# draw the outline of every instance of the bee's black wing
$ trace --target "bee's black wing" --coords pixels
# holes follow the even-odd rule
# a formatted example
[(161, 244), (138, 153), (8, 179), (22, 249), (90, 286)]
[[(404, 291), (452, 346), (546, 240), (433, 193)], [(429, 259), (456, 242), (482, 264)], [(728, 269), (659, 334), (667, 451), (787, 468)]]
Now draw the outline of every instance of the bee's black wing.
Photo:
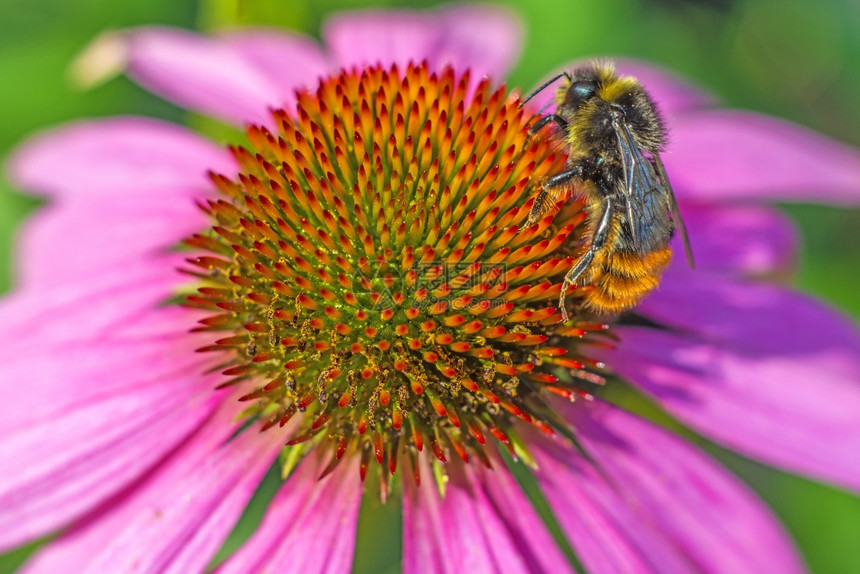
[(685, 228), (672, 191), (659, 157), (655, 155), (653, 163), (643, 155), (636, 145), (628, 127), (622, 120), (615, 120), (614, 125), (618, 140), (624, 175), (622, 186), (622, 192), (626, 205), (626, 216), (634, 248), (639, 253), (644, 255), (661, 248), (669, 242), (676, 226), (678, 228), (684, 242), (688, 260), (692, 264), (692, 256)]
[(681, 215), (680, 210), (673, 192), (671, 188), (671, 184), (666, 174), (665, 169), (659, 156), (655, 154), (653, 158), (657, 172), (667, 189), (668, 193), (669, 208), (671, 212), (673, 220), (680, 234), (684, 246), (685, 254), (688, 263), (691, 268), (695, 267), (694, 257), (684, 221)]

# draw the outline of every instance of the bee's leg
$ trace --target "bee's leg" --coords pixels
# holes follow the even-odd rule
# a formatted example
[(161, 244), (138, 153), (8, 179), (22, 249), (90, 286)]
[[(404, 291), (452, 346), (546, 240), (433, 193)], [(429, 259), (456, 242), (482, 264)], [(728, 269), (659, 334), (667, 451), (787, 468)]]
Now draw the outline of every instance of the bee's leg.
[(612, 196), (604, 197), (603, 204), (603, 212), (591, 242), (589, 249), (566, 274), (561, 289), (559, 301), (559, 307), (564, 321), (568, 320), (568, 316), (564, 303), (566, 291), (569, 285), (574, 285), (579, 278), (591, 264), (595, 256), (605, 245), (608, 238), (614, 213), (614, 205)]
[(568, 122), (557, 114), (551, 114), (541, 118), (530, 127), (528, 132), (530, 136), (538, 132), (549, 123), (553, 122), (563, 129), (567, 128)]
[(575, 165), (570, 169), (550, 177), (543, 181), (542, 186), (543, 189), (550, 189), (564, 185), (573, 179), (582, 176), (582, 165)]
[(589, 250), (576, 263), (565, 276), (561, 289), (559, 300), (559, 308), (561, 311), (563, 321), (567, 321), (569, 317), (565, 307), (565, 297), (567, 289), (569, 285), (574, 285), (579, 276), (585, 271), (594, 259), (594, 250)]
[(582, 173), (582, 167), (577, 165), (566, 171), (548, 178), (541, 183), (541, 190), (537, 195), (530, 211), (527, 223), (530, 225), (536, 222), (545, 211), (544, 205), (553, 188), (562, 186), (575, 178), (581, 177)]
[(538, 193), (532, 206), (527, 221), (527, 225), (532, 225), (539, 219), (544, 211), (544, 204), (546, 201), (549, 194), (548, 190), (542, 187), (539, 193)]

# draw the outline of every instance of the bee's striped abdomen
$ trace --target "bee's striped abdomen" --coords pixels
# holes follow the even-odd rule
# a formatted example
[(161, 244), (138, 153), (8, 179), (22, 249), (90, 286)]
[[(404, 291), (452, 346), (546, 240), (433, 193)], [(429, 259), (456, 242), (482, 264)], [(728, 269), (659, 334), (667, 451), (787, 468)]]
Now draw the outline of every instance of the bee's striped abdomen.
[(599, 260), (595, 260), (590, 269), (590, 277), (585, 283), (593, 286), (583, 293), (585, 304), (594, 311), (603, 314), (617, 314), (635, 306), (658, 285), (662, 273), (672, 258), (672, 252), (668, 245), (641, 256), (633, 251), (609, 249), (601, 253)]

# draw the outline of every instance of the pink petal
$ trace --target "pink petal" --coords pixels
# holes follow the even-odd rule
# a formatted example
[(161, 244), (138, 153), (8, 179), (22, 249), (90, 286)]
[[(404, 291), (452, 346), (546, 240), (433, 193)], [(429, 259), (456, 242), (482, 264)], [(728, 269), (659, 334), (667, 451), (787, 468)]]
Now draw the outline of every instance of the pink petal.
[(140, 195), (130, 196), (107, 196), (104, 200), (76, 201), (61, 206), (51, 205), (42, 209), (26, 221), (18, 237), (16, 282), (23, 288), (47, 288), (61, 280), (74, 277), (76, 281), (97, 281), (100, 273), (132, 265), (144, 259), (159, 259), (163, 261), (165, 275), (172, 275), (176, 257), (166, 256), (179, 242), (207, 226), (206, 217), (190, 198), (179, 201), (161, 201)]
[(644, 390), (680, 420), (717, 441), (750, 456), (787, 469), (860, 490), (860, 457), (856, 456), (860, 438), (860, 336), (849, 321), (808, 298), (773, 286), (729, 282), (705, 276), (680, 282), (664, 282), (659, 292), (647, 300), (640, 309), (648, 318), (680, 331), (676, 332), (627, 327), (617, 330), (622, 338), (617, 350), (602, 357), (612, 368)]
[(219, 574), (233, 574), (275, 571), (308, 574), (336, 574), (351, 571), (362, 488), (358, 472), (358, 458), (354, 457), (343, 463), (330, 475), (320, 481), (318, 477), (325, 466), (321, 458), (311, 454), (297, 469), (272, 501), (263, 521), (250, 540), (218, 569)]
[(268, 108), (282, 106), (290, 92), (283, 92), (276, 81), (239, 52), (220, 40), (177, 29), (155, 27), (138, 29), (128, 33), (129, 51), (129, 75), (144, 87), (179, 105), (224, 119), (239, 125), (247, 123), (263, 124), (269, 121)]
[[(216, 383), (202, 374), (212, 366), (213, 359), (192, 352), (199, 341), (187, 334), (186, 320), (196, 315), (183, 309), (173, 308), (129, 318), (128, 323), (108, 334), (97, 331), (82, 331), (72, 340), (48, 336), (26, 345), (9, 342), (0, 353), (2, 372), (0, 392), (0, 425), (4, 439), (0, 447), (0, 467), (18, 469), (0, 476), (0, 502), (5, 510), (0, 517), (0, 546), (7, 547), (38, 537), (69, 522), (130, 484), (192, 432), (221, 399), (211, 390)], [(97, 308), (81, 307), (78, 312), (100, 314)], [(4, 331), (3, 340), (21, 331)], [(75, 314), (66, 314), (65, 319), (75, 324)]]
[(229, 440), (239, 426), (236, 416), (241, 407), (234, 396), (224, 401), (218, 410), (152, 472), (131, 488), (39, 551), (27, 565), (25, 571), (31, 573), (66, 571), (121, 572), (180, 572), (203, 571), (234, 523), (282, 443), (275, 432), (261, 435), (253, 431), (243, 433), (233, 440)]
[(667, 153), (662, 155), (668, 174), (679, 197), (711, 201), (736, 200), (764, 200), (805, 201), (853, 205), (860, 202), (860, 153), (855, 149), (788, 122), (747, 112), (721, 110), (693, 112), (675, 117)]
[(180, 126), (146, 118), (123, 117), (100, 120), (92, 120), (70, 124), (39, 135), (19, 147), (9, 162), (10, 179), (21, 189), (65, 197), (80, 197), (92, 200), (93, 194), (129, 195), (146, 194), (146, 200), (164, 202), (174, 197), (184, 202), (190, 197), (208, 194), (212, 186), (206, 175), (207, 169), (230, 175), (236, 171), (236, 164), (225, 150)]
[(804, 568), (790, 540), (768, 508), (742, 483), (701, 452), (666, 431), (625, 412), (600, 402), (569, 408), (567, 414), (577, 429), (577, 437), (591, 461), (566, 444), (536, 436), (530, 444), (539, 465), (537, 477), (551, 506), (587, 570), (594, 573), (626, 571), (637, 572), (800, 572)]
[(400, 67), (410, 62), (418, 63), (426, 59), (436, 71), (449, 63), (460, 72), (470, 68), (474, 76), (490, 75), (499, 83), (519, 54), (522, 33), (519, 22), (510, 11), (487, 5), (452, 5), (434, 12), (394, 11), (371, 11), (340, 14), (330, 18), (323, 28), (323, 36), (338, 62), (343, 66), (397, 63)]
[[(491, 472), (480, 466), (474, 466), (471, 473), (467, 471), (465, 476), (470, 479), (475, 490), (483, 489), (491, 505), (484, 508), (488, 512), (495, 511), (503, 521), (512, 538), (510, 545), (504, 547), (513, 549), (517, 555), (522, 556), (527, 564), (530, 572), (544, 572), (556, 574), (573, 571), (571, 565), (556, 544), (543, 521), (514, 478), (504, 467), (504, 462), (498, 457), (495, 471)], [(508, 559), (504, 556), (500, 556), (500, 562), (504, 564)]]
[(191, 432), (219, 398), (211, 390), (215, 382), (201, 375), (212, 367), (214, 359), (192, 352), (202, 341), (186, 332), (200, 314), (186, 309), (160, 306), (177, 282), (175, 276), (144, 260), (132, 266), (104, 273), (96, 283), (69, 281), (17, 293), (0, 301), (0, 430), (6, 438), (0, 448), (3, 468), (19, 469), (0, 478), (4, 510), (0, 527), (0, 544), (7, 546), (44, 534), (81, 515), (135, 480)]
[(797, 234), (793, 223), (787, 216), (770, 207), (710, 206), (706, 207), (688, 203), (680, 206), (688, 232), (696, 264), (695, 269), (690, 269), (684, 255), (683, 245), (679, 236), (672, 242), (675, 255), (669, 272), (671, 275), (693, 273), (704, 271), (762, 276), (767, 275), (784, 275), (792, 269), (797, 258)]
[[(713, 103), (714, 98), (686, 80), (667, 70), (640, 61), (628, 59), (613, 59), (618, 74), (634, 76), (646, 89), (658, 106), (665, 119), (671, 123), (675, 114), (688, 110), (705, 107)], [(535, 109), (540, 109), (552, 103), (560, 84), (550, 85), (531, 100)], [(538, 86), (563, 71), (571, 71), (590, 62), (590, 60), (577, 60), (560, 67), (543, 79)]]
[(418, 488), (410, 478), (405, 479), (404, 512), (404, 570), (406, 574), (475, 572), (540, 573), (573, 572), (534, 509), (500, 459), (496, 459), (495, 472), (488, 472), (481, 467), (449, 463), (446, 469), (449, 475), (444, 498), (440, 496), (429, 465), (422, 456), (419, 461), (423, 484)]
[(320, 77), (328, 75), (334, 68), (328, 57), (322, 53), (320, 46), (312, 38), (293, 33), (287, 34), (282, 31), (259, 29), (232, 32), (221, 36), (217, 39), (248, 61), (267, 77), (268, 81), (275, 85), (283, 102), (289, 105), (295, 101), (294, 92), (301, 87), (316, 89)]
[(93, 561), (91, 568), (95, 571), (122, 572), (134, 569), (140, 571), (184, 573), (203, 570), (215, 554), (241, 515), (264, 475), (274, 461), (283, 444), (277, 432), (258, 434), (254, 429), (229, 442), (204, 460), (202, 464), (161, 489), (158, 498), (142, 505), (125, 527)]
[[(180, 307), (171, 307), (129, 316), (121, 326), (103, 331), (99, 329), (83, 330), (73, 338), (51, 335), (23, 344), (5, 340), (16, 330), (5, 331), (1, 338), (4, 343), (0, 356), (3, 376), (0, 392), (0, 431), (9, 436), (32, 427), (44, 426), (47, 430), (78, 408), (90, 408), (103, 401), (116, 400), (128, 397), (132, 402), (136, 392), (169, 387), (182, 381), (186, 384), (174, 392), (181, 394), (193, 394), (201, 388), (211, 389), (216, 383), (212, 378), (201, 375), (222, 359), (193, 352), (208, 339), (186, 333), (190, 324), (194, 324), (196, 314)], [(75, 313), (68, 313), (62, 318), (73, 323), (89, 311), (101, 312), (97, 305), (83, 306)], [(44, 440), (66, 440), (55, 435)], [(106, 421), (88, 421), (97, 424), (106, 424)], [(26, 381), (25, 393), (22, 388), (22, 381)]]
[[(20, 469), (0, 483), (0, 503), (5, 509), (0, 518), (0, 548), (5, 549), (39, 538), (79, 518), (130, 485), (148, 471), (195, 430), (219, 400), (211, 391), (191, 395), (178, 392), (168, 384), (161, 388), (139, 389), (126, 395), (75, 408), (71, 413), (48, 424), (30, 428), (4, 440), (0, 461), (4, 468)], [(172, 381), (180, 385), (186, 381)]]
[[(129, 333), (141, 318), (151, 313), (174, 295), (176, 287), (182, 282), (179, 275), (165, 264), (179, 264), (180, 257), (173, 259), (145, 259), (130, 265), (106, 271), (99, 276), (98, 281), (59, 281), (40, 290), (19, 291), (0, 299), (0, 357), (14, 357), (22, 353), (38, 354), (53, 346), (67, 345), (73, 347), (83, 340), (89, 340), (91, 344), (97, 344), (121, 333)], [(196, 317), (196, 313), (185, 310), (186, 317)], [(183, 318), (183, 327), (187, 329), (189, 318)], [(160, 314), (156, 317), (173, 317)]]
[(521, 51), (523, 32), (522, 26), (516, 14), (498, 6), (482, 5), (464, 3), (460, 5), (453, 4), (440, 11), (441, 28), (444, 35), (437, 47), (437, 52), (429, 54), (431, 61), (435, 60), (440, 65), (450, 63), (458, 69), (469, 69), (478, 76), (489, 76), (500, 83), (519, 57)]
[[(19, 244), (19, 283), (24, 287), (41, 289), (68, 277), (83, 281), (95, 280), (96, 274), (118, 267), (127, 267), (143, 259), (163, 255), (182, 239), (205, 226), (206, 218), (195, 206), (194, 199), (210, 194), (211, 184), (205, 174), (209, 167), (229, 173), (235, 171), (234, 162), (226, 152), (182, 128), (161, 122), (139, 118), (121, 118), (75, 124), (36, 138), (21, 148), (11, 160), (12, 175), (19, 185), (40, 191), (60, 194), (54, 204), (39, 212), (25, 224)], [(174, 263), (165, 259), (164, 270), (169, 275)]]

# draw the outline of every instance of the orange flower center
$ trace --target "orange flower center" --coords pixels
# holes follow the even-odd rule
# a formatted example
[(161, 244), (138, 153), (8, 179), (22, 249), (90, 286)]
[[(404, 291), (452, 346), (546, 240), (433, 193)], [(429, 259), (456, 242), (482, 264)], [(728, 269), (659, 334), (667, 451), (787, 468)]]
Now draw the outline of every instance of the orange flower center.
[(274, 129), (254, 126), (248, 129), (249, 146), (232, 149), (242, 169), (237, 177), (212, 176), (221, 196), (202, 207), (214, 222), (211, 231), (188, 239), (189, 246), (210, 252), (191, 260), (206, 283), (186, 303), (213, 311), (201, 329), (227, 332), (203, 350), (226, 351), (225, 385), (242, 385), (248, 414), (267, 428), (300, 419), (288, 444), (332, 449), (332, 468), (349, 450), (363, 454), (362, 475), (372, 457), (393, 473), (400, 455), (414, 456), (426, 447), (442, 461), (451, 456), (491, 464), (483, 446), (492, 439), (514, 449), (516, 418), (551, 432), (555, 419), (546, 398), (587, 395), (589, 361), (579, 354), (579, 340), (606, 326), (573, 320), (563, 324), (556, 305), (564, 273), (572, 266), (585, 215), (579, 202), (561, 204), (532, 226), (525, 223), (541, 180), (564, 167), (563, 142), (528, 137), (528, 117), (503, 87), (493, 90), (487, 79), (472, 87), (468, 73), (459, 75), (449, 68), (437, 76), (422, 65), (401, 70), (376, 67), (345, 72), (322, 81), (316, 93), (300, 93), (295, 111), (274, 111)]

